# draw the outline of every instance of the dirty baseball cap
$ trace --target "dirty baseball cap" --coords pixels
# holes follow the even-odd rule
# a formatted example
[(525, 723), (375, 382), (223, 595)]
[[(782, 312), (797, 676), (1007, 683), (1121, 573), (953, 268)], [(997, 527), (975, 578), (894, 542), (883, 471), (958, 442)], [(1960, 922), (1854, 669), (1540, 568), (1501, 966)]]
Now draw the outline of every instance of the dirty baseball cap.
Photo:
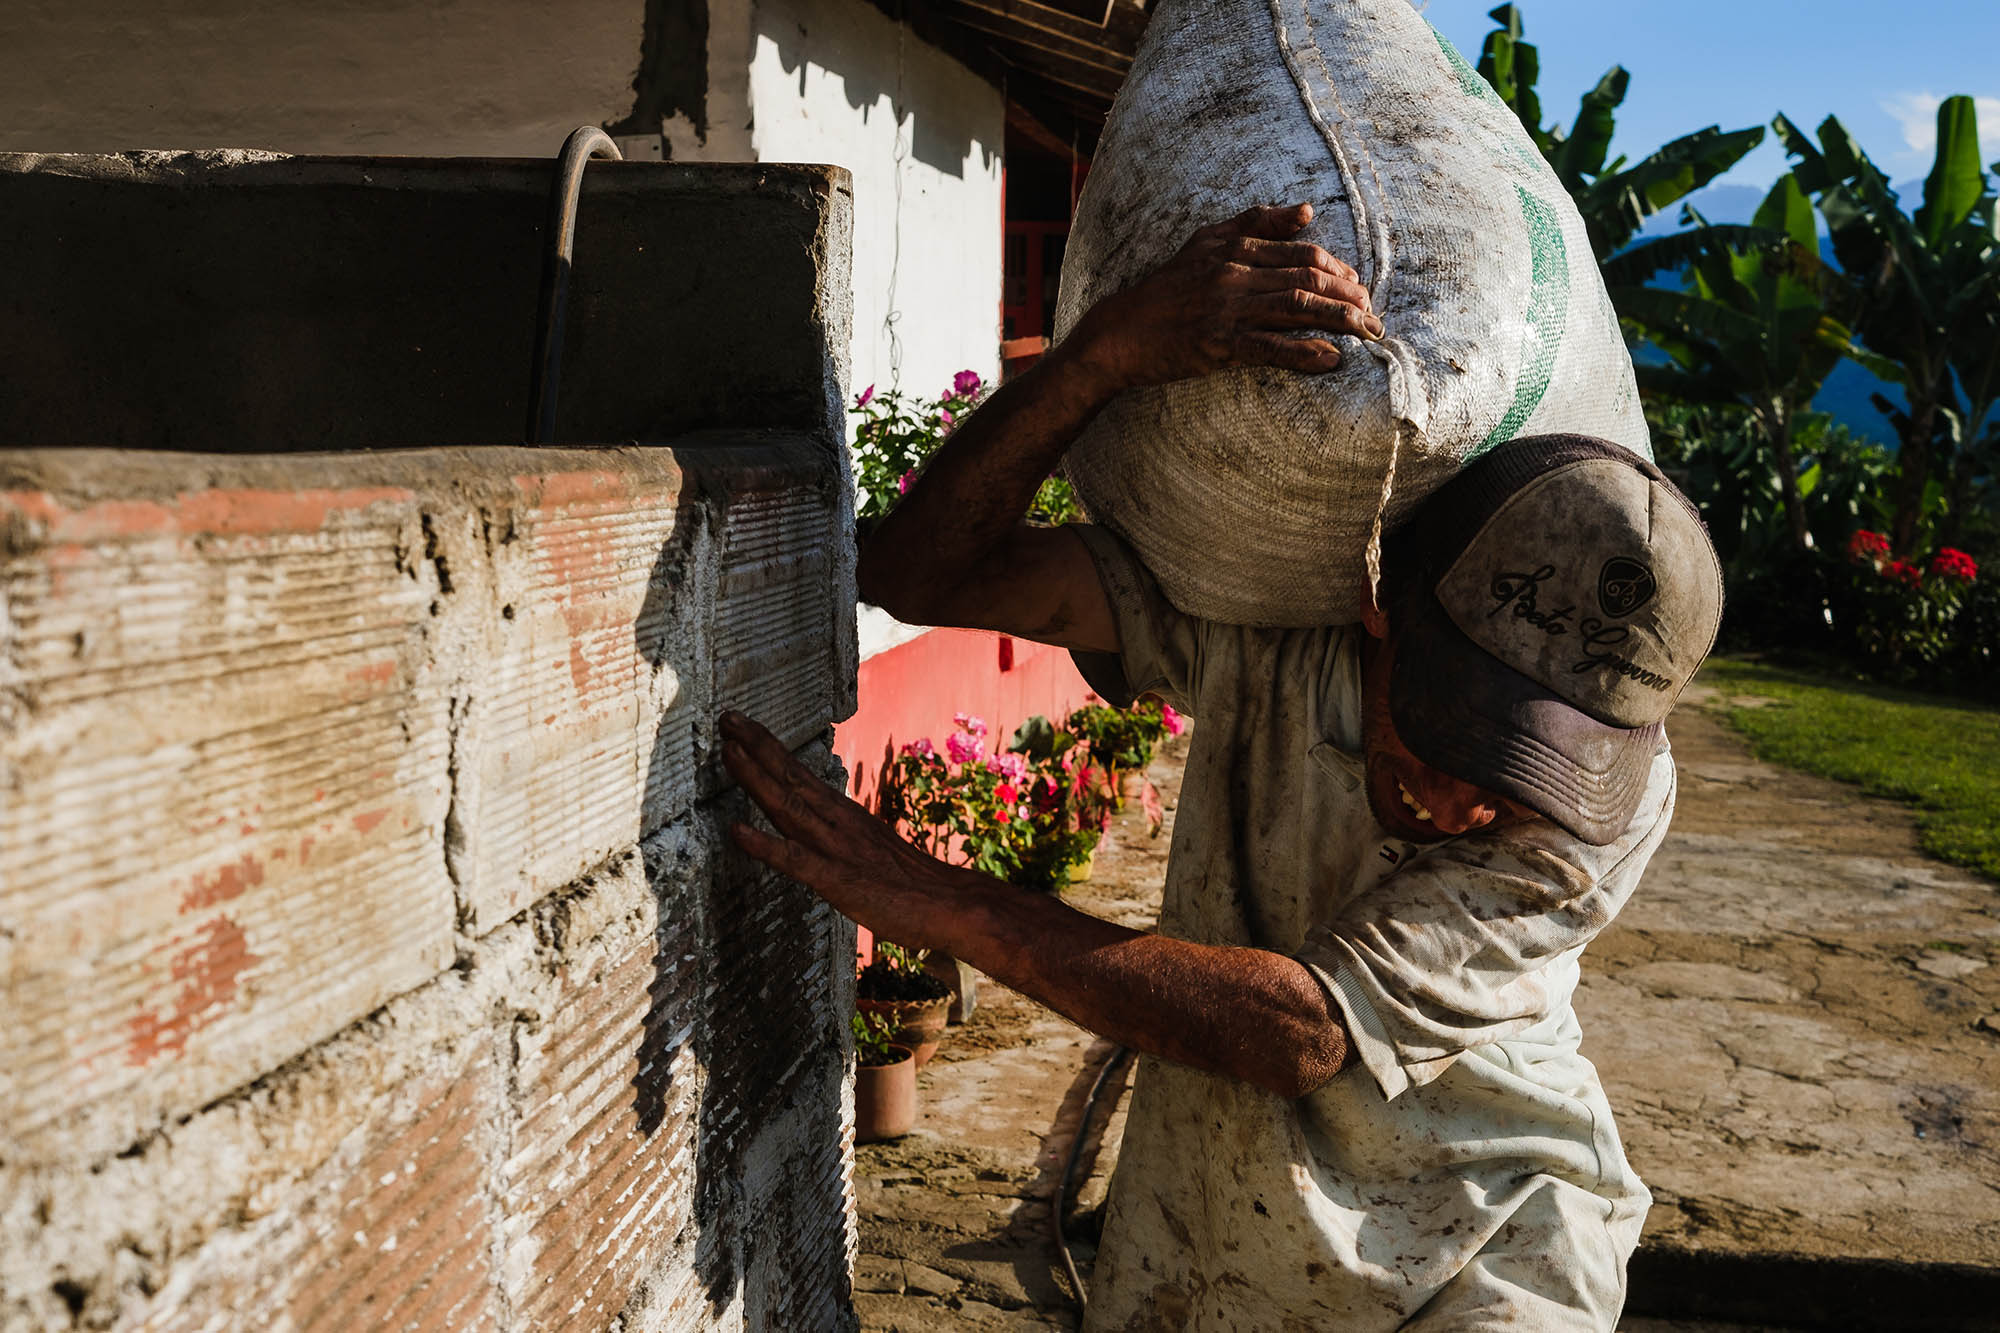
[(1389, 702), (1396, 729), (1411, 753), (1429, 765), (1534, 809), (1588, 844), (1615, 842), (1636, 812), (1663, 736), (1663, 722), (1715, 641), (1723, 605), (1720, 564), (1694, 505), (1649, 461), (1615, 444), (1578, 435), (1527, 437), (1502, 445), (1475, 461), (1432, 496), (1385, 542), (1383, 568), (1394, 594), (1389, 612), (1397, 646)]

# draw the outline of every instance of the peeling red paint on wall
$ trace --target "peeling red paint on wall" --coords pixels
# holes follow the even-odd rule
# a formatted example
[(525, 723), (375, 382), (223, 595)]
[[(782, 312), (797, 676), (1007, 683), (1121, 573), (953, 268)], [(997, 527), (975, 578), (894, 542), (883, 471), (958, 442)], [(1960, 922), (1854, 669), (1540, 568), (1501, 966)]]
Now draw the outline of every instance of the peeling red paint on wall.
[(376, 686), (388, 684), (394, 679), (398, 664), (392, 659), (351, 669), (347, 674), (349, 680), (357, 684)]
[(246, 937), (240, 926), (228, 916), (219, 916), (197, 929), (195, 941), (174, 951), (170, 965), (171, 976), (180, 988), (167, 1011), (148, 1010), (128, 1021), (127, 1063), (141, 1067), (158, 1059), (183, 1053), (191, 1035), (221, 1018), (223, 1009), (237, 996), (242, 975), (262, 960), (248, 950)]
[(366, 812), (353, 816), (352, 822), (357, 831), (364, 835), (371, 833), (391, 812), (387, 809)]
[(513, 480), (524, 499), (534, 506), (553, 509), (579, 505), (613, 508), (622, 513), (637, 509), (669, 506), (679, 499), (678, 486), (657, 494), (634, 494), (633, 477), (620, 473), (600, 470), (545, 474), (517, 474)]
[[(572, 681), (582, 704), (605, 673), (611, 676), (606, 702), (617, 702), (640, 668), (640, 656), (632, 628), (644, 590), (640, 588), (629, 600), (634, 604), (623, 608), (608, 600), (598, 600), (586, 605), (566, 604), (560, 609), (568, 632)], [(593, 637), (600, 647), (594, 655), (589, 649)], [(615, 631), (607, 636), (603, 631)]]
[(245, 854), (240, 860), (212, 871), (194, 876), (190, 890), (182, 898), (179, 911), (184, 914), (220, 904), (238, 897), (248, 889), (262, 883), (264, 879), (264, 866), (255, 856)]
[(184, 493), (168, 501), (130, 500), (102, 501), (73, 510), (48, 492), (10, 492), (0, 496), (0, 504), (48, 525), (47, 539), (55, 543), (80, 544), (162, 534), (252, 535), (318, 531), (334, 513), (361, 510), (380, 503), (406, 503), (415, 498), (409, 489), (393, 487), (304, 490), (218, 489)]
[(579, 695), (586, 694), (589, 690), (593, 676), (591, 666), (584, 652), (580, 641), (572, 636), (570, 643), (569, 664), (573, 683)]

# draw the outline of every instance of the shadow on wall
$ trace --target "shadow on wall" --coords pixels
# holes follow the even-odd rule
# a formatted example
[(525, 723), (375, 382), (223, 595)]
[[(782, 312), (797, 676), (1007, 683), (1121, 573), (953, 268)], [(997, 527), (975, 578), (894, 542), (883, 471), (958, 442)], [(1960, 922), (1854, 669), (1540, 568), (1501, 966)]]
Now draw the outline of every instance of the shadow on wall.
[(965, 161), (977, 149), (982, 172), (994, 170), (1000, 149), (982, 140), (971, 109), (980, 100), (966, 96), (968, 86), (986, 87), (978, 75), (861, 0), (848, 0), (841, 4), (829, 4), (805, 17), (758, 5), (759, 38), (773, 44), (784, 72), (794, 78), (802, 102), (813, 96), (812, 88), (837, 82), (847, 106), (860, 112), (864, 125), (886, 99), (898, 124), (910, 121), (911, 156), (948, 177), (963, 178)]
[[(733, 789), (716, 791), (704, 784), (692, 837), (660, 837), (654, 828), (641, 841), (646, 874), (660, 908), (648, 1002), (631, 1093), (638, 1132), (649, 1138), (692, 1123), (693, 1269), (712, 1312), (727, 1311), (740, 1294), (748, 1327), (823, 1327), (828, 1309), (846, 1309), (851, 1298), (841, 1243), (811, 1257), (787, 1250), (795, 1238), (820, 1236), (829, 1223), (799, 1211), (825, 1208), (825, 1192), (805, 1185), (808, 1172), (834, 1183), (842, 1131), (837, 1099), (829, 1105), (823, 1076), (829, 1063), (844, 1078), (844, 1017), (829, 979), (831, 909), (813, 894), (752, 861), (735, 847), (727, 829), (753, 814), (747, 798)], [(635, 648), (651, 669), (656, 689), (681, 689), (686, 671), (719, 645), (687, 642), (678, 632), (690, 580), (720, 581), (709, 556), (724, 546), (713, 495), (696, 483), (682, 491), (670, 539), (656, 556), (633, 631)], [(710, 765), (689, 734), (702, 731), (701, 720), (668, 708), (652, 741), (644, 799), (649, 809), (694, 764)], [(692, 1071), (705, 1071), (697, 1105), (681, 1100)], [(768, 1132), (783, 1121), (795, 1132), (774, 1145)], [(706, 705), (723, 707), (723, 689)]]
[[(633, 627), (635, 648), (649, 667), (657, 689), (663, 672), (679, 674), (690, 666), (684, 654), (676, 654), (673, 633), (677, 590), (686, 585), (693, 557), (707, 526), (706, 508), (685, 490), (677, 504), (671, 539), (661, 548), (650, 572), (646, 593)], [(663, 967), (669, 926), (663, 909), (656, 945), (655, 969), (640, 1056), (634, 1078), (634, 1109), (640, 1131), (649, 1137), (661, 1128), (667, 1115), (677, 1014), (670, 1011), (687, 1001), (683, 970)], [(678, 745), (672, 731), (688, 724), (670, 708), (663, 713), (650, 753), (642, 803), (648, 807), (675, 774)], [(646, 869), (657, 894), (665, 887), (650, 860)], [(655, 830), (643, 827), (648, 821), (642, 812), (642, 847)], [(696, 1024), (697, 1042), (703, 1025)]]

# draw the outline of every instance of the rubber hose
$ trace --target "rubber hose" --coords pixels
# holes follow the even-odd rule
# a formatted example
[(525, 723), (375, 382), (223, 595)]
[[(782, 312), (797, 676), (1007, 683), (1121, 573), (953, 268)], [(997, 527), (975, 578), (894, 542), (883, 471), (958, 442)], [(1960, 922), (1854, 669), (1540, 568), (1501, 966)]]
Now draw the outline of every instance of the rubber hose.
[(1087, 1096), (1065, 1166), (1058, 1180), (1054, 1196), (1052, 1221), (1055, 1243), (1074, 1292), (1080, 1314), (1087, 1313), (1087, 1293), (1076, 1267), (1063, 1230), (1064, 1204), (1098, 1100), (1110, 1074), (1132, 1054), (1131, 1049), (1120, 1046), (1109, 1055), (1100, 1067)]
[(526, 436), (529, 445), (552, 443), (555, 435), (558, 391), (571, 272), (575, 228), (582, 177), (587, 162), (593, 158), (623, 160), (617, 146), (600, 128), (585, 126), (572, 132), (561, 147), (551, 196), (546, 235), (548, 242), (542, 267)]

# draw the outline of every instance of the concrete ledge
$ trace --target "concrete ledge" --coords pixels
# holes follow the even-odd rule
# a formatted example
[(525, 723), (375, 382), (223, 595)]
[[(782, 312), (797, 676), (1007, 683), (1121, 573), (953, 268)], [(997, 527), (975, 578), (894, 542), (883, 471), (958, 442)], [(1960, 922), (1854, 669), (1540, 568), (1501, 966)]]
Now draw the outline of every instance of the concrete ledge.
[(1790, 1328), (1919, 1333), (1974, 1333), (1995, 1328), (2000, 1318), (2000, 1270), (1967, 1265), (1761, 1253), (1737, 1253), (1646, 1247), (1629, 1264), (1628, 1314)]

